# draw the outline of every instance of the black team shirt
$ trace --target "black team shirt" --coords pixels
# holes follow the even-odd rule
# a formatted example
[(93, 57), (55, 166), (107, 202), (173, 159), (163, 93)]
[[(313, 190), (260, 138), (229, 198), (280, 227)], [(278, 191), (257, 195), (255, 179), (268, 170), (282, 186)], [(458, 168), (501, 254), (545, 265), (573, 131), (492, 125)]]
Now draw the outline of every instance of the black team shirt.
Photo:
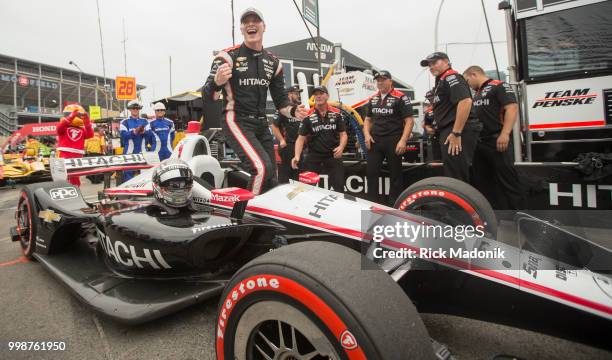
[(383, 98), (380, 90), (370, 98), (367, 114), (372, 120), (371, 134), (375, 138), (389, 136), (401, 136), (404, 128), (404, 118), (413, 116), (412, 106), (408, 97), (400, 91), (393, 89)]
[(483, 125), (483, 129), (480, 135), (482, 138), (496, 136), (502, 131), (505, 112), (504, 107), (509, 104), (518, 103), (513, 90), (507, 83), (497, 80), (489, 79), (482, 84), (475, 95), (473, 105), (477, 116)]
[(310, 109), (307, 116), (301, 123), (299, 130), (299, 135), (305, 136), (309, 136), (308, 145), (308, 157), (311, 159), (325, 159), (333, 157), (333, 149), (339, 145), (339, 133), (346, 131), (345, 121), (339, 109), (329, 106), (324, 118), (314, 107)]

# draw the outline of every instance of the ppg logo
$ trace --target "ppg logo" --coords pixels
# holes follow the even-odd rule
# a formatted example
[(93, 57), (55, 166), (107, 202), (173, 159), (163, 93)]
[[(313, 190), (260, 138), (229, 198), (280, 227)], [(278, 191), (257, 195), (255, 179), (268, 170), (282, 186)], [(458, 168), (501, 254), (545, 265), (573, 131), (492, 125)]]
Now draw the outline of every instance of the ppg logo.
[(75, 187), (67, 187), (65, 188), (55, 188), (50, 190), (49, 193), (52, 199), (55, 200), (64, 200), (76, 198), (79, 196)]

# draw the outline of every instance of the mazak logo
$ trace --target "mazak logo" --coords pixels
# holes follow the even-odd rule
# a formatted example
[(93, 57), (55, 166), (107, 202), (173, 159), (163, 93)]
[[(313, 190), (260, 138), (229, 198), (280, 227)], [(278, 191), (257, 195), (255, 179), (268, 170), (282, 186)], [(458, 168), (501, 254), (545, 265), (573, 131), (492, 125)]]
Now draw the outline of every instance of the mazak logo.
[(50, 190), (49, 193), (50, 197), (54, 200), (66, 200), (76, 198), (78, 197), (78, 193), (75, 187), (66, 187), (64, 188), (55, 188)]
[(83, 131), (79, 128), (69, 128), (68, 130), (68, 134), (69, 138), (73, 141), (77, 141), (78, 140), (82, 137), (83, 133)]
[(269, 86), (269, 81), (265, 79), (247, 78), (249, 79), (240, 79), (238, 83), (242, 86)]
[(340, 337), (340, 341), (343, 348), (347, 350), (352, 350), (357, 348), (358, 346), (357, 342), (354, 336), (349, 330), (345, 330), (341, 335)]
[(240, 197), (236, 195), (220, 195), (213, 193), (211, 197), (212, 200), (218, 202), (238, 202), (240, 201)]
[(550, 92), (545, 92), (544, 98), (536, 100), (531, 108), (546, 107), (573, 106), (578, 105), (584, 105), (593, 104), (598, 94), (589, 94), (590, 88), (586, 88), (584, 89), (574, 89)]

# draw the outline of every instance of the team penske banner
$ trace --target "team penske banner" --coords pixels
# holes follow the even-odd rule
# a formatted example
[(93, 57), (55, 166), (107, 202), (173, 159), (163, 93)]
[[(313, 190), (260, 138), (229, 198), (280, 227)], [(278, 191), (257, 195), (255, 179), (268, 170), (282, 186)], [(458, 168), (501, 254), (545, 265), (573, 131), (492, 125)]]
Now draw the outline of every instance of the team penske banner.
[(612, 83), (612, 76), (599, 77), (553, 82), (533, 84), (527, 85), (527, 107), (530, 130), (540, 130), (600, 126), (606, 125), (604, 100), (604, 90), (610, 87)]

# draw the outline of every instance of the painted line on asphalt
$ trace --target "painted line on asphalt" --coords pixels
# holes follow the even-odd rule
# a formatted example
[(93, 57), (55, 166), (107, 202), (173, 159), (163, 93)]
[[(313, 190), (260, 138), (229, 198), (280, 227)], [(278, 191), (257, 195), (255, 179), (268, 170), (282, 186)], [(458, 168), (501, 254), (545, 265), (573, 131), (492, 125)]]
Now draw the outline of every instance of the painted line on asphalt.
[(30, 262), (30, 260), (24, 256), (20, 256), (20, 257), (14, 260), (6, 262), (0, 263), (0, 267), (6, 267), (14, 265), (21, 263), (25, 263)]
[(105, 358), (108, 360), (112, 360), (112, 357), (111, 348), (106, 338), (106, 336), (103, 328), (98, 318), (95, 314), (92, 314), (93, 321), (95, 325), (97, 330), (104, 349), (105, 354)]

